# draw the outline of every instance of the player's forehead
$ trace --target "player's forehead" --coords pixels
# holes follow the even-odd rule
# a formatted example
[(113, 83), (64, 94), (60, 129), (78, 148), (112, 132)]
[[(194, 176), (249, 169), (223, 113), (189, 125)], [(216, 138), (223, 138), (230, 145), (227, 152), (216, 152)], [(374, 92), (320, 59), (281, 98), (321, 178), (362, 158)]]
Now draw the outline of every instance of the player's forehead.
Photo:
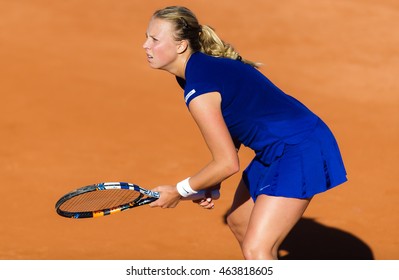
[(146, 32), (147, 36), (158, 38), (162, 38), (173, 37), (174, 27), (173, 29), (173, 24), (169, 21), (162, 19), (153, 17), (150, 21), (147, 28)]

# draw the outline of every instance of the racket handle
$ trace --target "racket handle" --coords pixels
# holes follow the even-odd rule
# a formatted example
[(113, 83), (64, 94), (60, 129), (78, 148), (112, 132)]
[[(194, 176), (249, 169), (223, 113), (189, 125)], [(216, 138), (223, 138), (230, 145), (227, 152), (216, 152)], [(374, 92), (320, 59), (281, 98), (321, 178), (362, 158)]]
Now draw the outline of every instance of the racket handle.
[[(201, 190), (199, 191), (195, 194), (191, 195), (187, 197), (182, 197), (182, 200), (198, 200), (202, 199), (206, 197), (210, 197), (214, 200), (219, 199), (220, 195), (220, 193), (218, 189), (215, 189), (210, 192), (210, 194), (208, 194), (209, 192), (210, 191), (205, 190)], [(208, 195), (206, 195), (207, 193)]]

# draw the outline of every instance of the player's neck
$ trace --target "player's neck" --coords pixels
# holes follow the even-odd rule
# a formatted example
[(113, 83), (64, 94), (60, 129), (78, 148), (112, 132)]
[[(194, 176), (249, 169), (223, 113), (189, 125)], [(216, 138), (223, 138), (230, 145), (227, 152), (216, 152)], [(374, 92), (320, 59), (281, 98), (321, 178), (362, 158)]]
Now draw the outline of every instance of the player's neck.
[(187, 51), (179, 55), (176, 60), (171, 69), (167, 71), (169, 71), (172, 74), (181, 78), (185, 79), (185, 72), (188, 60), (190, 59), (192, 52)]

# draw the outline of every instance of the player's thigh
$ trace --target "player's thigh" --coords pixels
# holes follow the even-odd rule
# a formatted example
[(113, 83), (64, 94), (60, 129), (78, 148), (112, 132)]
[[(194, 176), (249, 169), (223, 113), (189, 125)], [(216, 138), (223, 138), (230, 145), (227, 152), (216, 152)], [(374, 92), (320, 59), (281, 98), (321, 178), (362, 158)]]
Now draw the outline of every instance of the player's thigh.
[(230, 227), (234, 231), (239, 231), (243, 236), (245, 233), (248, 225), (252, 210), (254, 206), (254, 203), (245, 184), (243, 180), (241, 180), (237, 188), (233, 201), (231, 208), (228, 213), (227, 217), (227, 221)]
[(252, 247), (264, 248), (266, 250), (273, 248), (277, 244), (281, 242), (301, 217), (306, 209), (311, 199), (301, 199), (269, 196), (265, 195), (258, 196), (249, 221), (245, 238), (245, 242), (247, 246)]

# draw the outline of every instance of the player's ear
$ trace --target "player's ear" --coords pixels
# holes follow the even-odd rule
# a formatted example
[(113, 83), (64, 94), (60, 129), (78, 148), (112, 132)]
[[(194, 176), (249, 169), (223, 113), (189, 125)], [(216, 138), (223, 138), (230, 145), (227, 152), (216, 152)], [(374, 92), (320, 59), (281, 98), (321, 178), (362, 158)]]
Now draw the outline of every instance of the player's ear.
[(184, 53), (187, 49), (188, 48), (188, 44), (187, 40), (181, 40), (177, 47), (177, 51), (179, 55), (180, 54)]

